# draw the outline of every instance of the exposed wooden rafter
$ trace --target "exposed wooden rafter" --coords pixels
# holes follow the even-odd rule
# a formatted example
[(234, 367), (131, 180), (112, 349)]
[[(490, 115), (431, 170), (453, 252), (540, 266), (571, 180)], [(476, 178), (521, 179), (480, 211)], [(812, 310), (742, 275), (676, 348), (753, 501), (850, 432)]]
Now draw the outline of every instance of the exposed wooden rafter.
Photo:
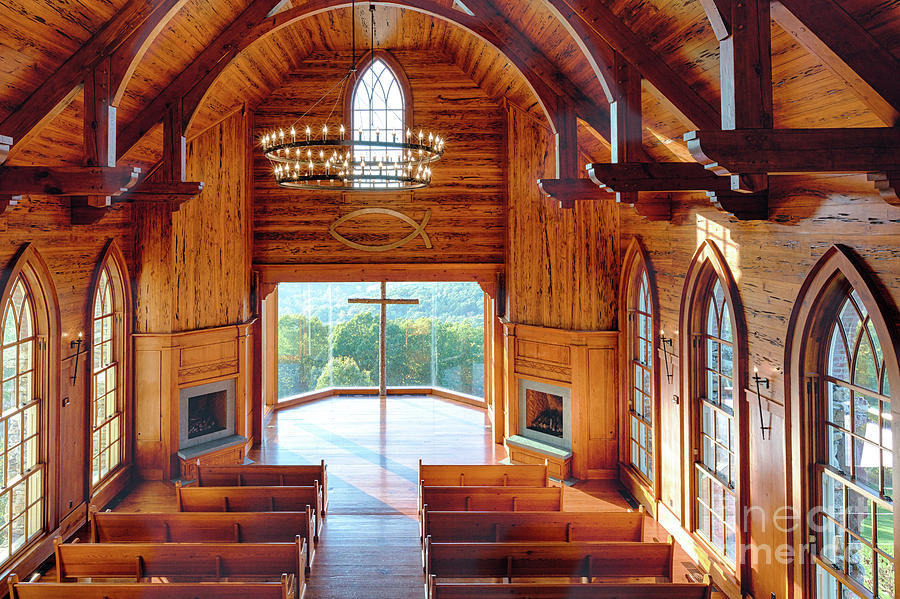
[(598, 163), (587, 164), (587, 171), (592, 181), (603, 191), (622, 193), (693, 191), (716, 191), (723, 192), (730, 191), (730, 181), (726, 178), (720, 177), (696, 163), (629, 162), (616, 164)]
[(15, 195), (85, 196), (96, 195), (119, 196), (137, 183), (142, 169), (135, 167), (81, 167), (61, 166), (57, 167), (35, 166), (1, 166), (0, 171), (0, 197)]
[(664, 95), (698, 128), (711, 128), (718, 125), (719, 111), (695, 91), (654, 52), (650, 48), (647, 43), (624, 25), (619, 17), (612, 12), (602, 0), (563, 0), (575, 14), (593, 31), (595, 45), (599, 46), (601, 41), (609, 45), (629, 62)]
[[(164, 113), (173, 102), (181, 100), (186, 129), (205, 95), (217, 78), (241, 51), (260, 39), (294, 23), (327, 11), (350, 6), (348, 0), (313, 0), (300, 7), (285, 10), (267, 18), (266, 14), (277, 4), (277, 0), (265, 0), (253, 4), (236, 19), (130, 123), (122, 129), (119, 138), (117, 156), (121, 157), (151, 129), (162, 121)], [(520, 71), (531, 86), (554, 126), (553, 116), (557, 108), (557, 98), (561, 97), (573, 103), (579, 116), (604, 136), (608, 135), (607, 112), (588, 99), (546, 57), (542, 59), (531, 56), (529, 48), (534, 48), (521, 33), (516, 34), (507, 21), (506, 28), (510, 28), (510, 37), (502, 38), (495, 29), (500, 23), (489, 24), (482, 19), (448, 7), (434, 0), (379, 0), (380, 4), (416, 10), (456, 24), (481, 38), (501, 51)]]
[(538, 179), (538, 185), (544, 194), (560, 201), (564, 208), (569, 208), (567, 204), (580, 200), (613, 200), (615, 196), (598, 188), (591, 180), (583, 178), (561, 178), (557, 179)]
[(115, 93), (113, 106), (120, 99), (128, 80), (156, 33), (160, 31), (187, 0), (167, 0), (161, 3), (144, 0), (132, 0), (51, 75), (14, 111), (0, 123), (0, 129), (13, 137), (18, 145), (25, 145), (41, 127), (62, 111), (81, 90), (85, 72), (92, 71), (97, 63), (112, 55), (114, 59), (112, 67)]
[(818, 57), (842, 79), (870, 106), (887, 125), (894, 125), (900, 108), (900, 62), (876, 40), (836, 0), (781, 0), (772, 3), (772, 16), (801, 44)]

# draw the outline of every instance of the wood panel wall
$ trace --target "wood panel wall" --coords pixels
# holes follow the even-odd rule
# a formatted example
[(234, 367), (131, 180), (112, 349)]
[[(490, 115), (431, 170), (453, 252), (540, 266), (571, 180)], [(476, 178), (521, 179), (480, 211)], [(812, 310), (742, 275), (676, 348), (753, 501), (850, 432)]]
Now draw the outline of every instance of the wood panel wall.
[[(77, 380), (71, 380), (75, 367), (75, 351), (68, 343), (82, 332), (87, 336), (90, 332), (90, 316), (94, 271), (109, 240), (115, 240), (131, 268), (132, 256), (131, 209), (127, 206), (114, 207), (99, 223), (83, 226), (71, 226), (68, 199), (33, 196), (27, 197), (0, 217), (0, 263), (5, 271), (0, 279), (5, 279), (17, 253), (26, 243), (31, 243), (48, 265), (59, 303), (60, 319), (60, 363), (51, 366), (59, 375), (59, 396), (47, 398), (44, 405), (57, 420), (56, 429), (60, 433), (52, 438), (47, 438), (49, 453), (41, 458), (49, 465), (48, 501), (55, 501), (56, 505), (48, 505), (48, 511), (52, 516), (48, 526), (56, 535), (74, 531), (85, 519), (85, 507), (90, 495), (88, 480), (89, 463), (87, 459), (89, 441), (88, 414), (90, 380), (89, 371), (89, 353), (83, 348), (79, 358)], [(32, 569), (53, 552), (48, 538), (46, 545), (39, 546), (32, 555), (24, 558)], [(130, 461), (130, 450), (125, 459)]]
[(508, 106), (508, 233), (507, 286), (509, 302), (508, 320), (516, 323), (574, 330), (613, 330), (617, 328), (617, 293), (619, 273), (618, 208), (609, 202), (577, 202), (575, 210), (564, 210), (541, 194), (536, 184), (538, 178), (555, 176), (554, 138), (550, 130), (515, 106)]
[[(749, 373), (758, 366), (760, 375), (770, 379), (770, 389), (762, 392), (774, 403), (764, 413), (765, 424), (773, 426), (771, 439), (762, 440), (756, 396), (748, 392), (749, 429), (740, 432), (740, 443), (749, 443), (749, 475), (750, 503), (755, 507), (751, 519), (751, 581), (745, 581), (744, 591), (756, 597), (787, 596), (788, 569), (774, 557), (774, 550), (787, 542), (786, 535), (778, 531), (774, 518), (780, 507), (790, 503), (786, 495), (786, 459), (784, 346), (790, 314), (802, 283), (816, 261), (835, 242), (853, 247), (877, 278), (887, 299), (900, 306), (900, 209), (886, 205), (861, 176), (831, 177), (795, 177), (774, 179), (769, 222), (739, 222), (708, 204), (705, 198), (674, 204), (672, 223), (653, 223), (639, 217), (628, 207), (621, 208), (623, 246), (634, 235), (642, 241), (656, 275), (662, 328), (675, 340), (673, 352), (679, 352), (678, 319), (685, 273), (696, 248), (705, 239), (713, 239), (723, 250), (736, 279), (744, 306), (749, 338)], [(683, 455), (681, 410), (688, 408), (680, 382), (680, 371), (685, 367), (676, 356), (674, 383), (670, 384), (665, 375), (661, 377), (661, 504), (666, 505), (670, 521), (681, 517), (685, 493), (679, 461)], [(680, 405), (672, 402), (673, 395), (681, 399)]]
[[(339, 192), (315, 192), (283, 189), (275, 184), (269, 164), (257, 147), (254, 151), (254, 264), (404, 263), (501, 263), (504, 257), (503, 172), (503, 110), (448, 58), (429, 52), (399, 50), (393, 53), (406, 72), (412, 91), (413, 125), (447, 136), (445, 157), (435, 165), (432, 186), (409, 193), (343, 194)], [(349, 52), (320, 51), (311, 55), (256, 112), (255, 139), (276, 127), (288, 127), (342, 77), (350, 60)], [(420, 235), (398, 249), (380, 252), (363, 251), (346, 246), (328, 234), (331, 223), (357, 209), (374, 206), (396, 210), (420, 224), (428, 210), (432, 213), (425, 229), (434, 248), (428, 249)], [(344, 222), (336, 231), (356, 243), (373, 246), (391, 243), (409, 235), (414, 229), (394, 217), (366, 216)], [(332, 95), (297, 125), (302, 132), (308, 122), (320, 131), (338, 95)], [(339, 99), (335, 111), (341, 115), (342, 105)], [(340, 122), (336, 115), (331, 124)]]
[(135, 210), (136, 236), (136, 333), (163, 333), (196, 330), (246, 322), (251, 316), (250, 296), (251, 192), (249, 185), (249, 136), (251, 117), (247, 111), (240, 111), (215, 125), (187, 145), (187, 179), (205, 181), (205, 188), (198, 197), (184, 204), (174, 213), (163, 207), (142, 207)]

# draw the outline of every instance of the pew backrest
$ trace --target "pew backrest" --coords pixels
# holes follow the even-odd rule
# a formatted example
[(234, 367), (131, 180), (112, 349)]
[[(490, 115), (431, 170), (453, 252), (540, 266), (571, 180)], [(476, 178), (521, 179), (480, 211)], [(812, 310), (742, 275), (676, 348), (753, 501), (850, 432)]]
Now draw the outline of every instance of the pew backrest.
[(549, 486), (548, 464), (540, 465), (426, 465), (419, 459), (419, 476), (418, 480), (428, 486), (511, 486), (544, 487)]
[(208, 599), (299, 599), (293, 591), (295, 583), (292, 575), (284, 574), (280, 583), (273, 582), (161, 583), (118, 583), (114, 584), (94, 583), (61, 583), (47, 582), (21, 583), (14, 575), (9, 578), (10, 599)]
[(429, 508), (423, 514), (423, 530), (426, 537), (430, 536), (433, 542), (495, 542), (518, 541), (620, 541), (643, 542), (644, 510), (632, 512), (497, 512), (434, 511)]
[(702, 583), (558, 583), (554, 584), (538, 583), (465, 583), (434, 581), (430, 584), (433, 599), (709, 599), (711, 595), (711, 583), (707, 575)]
[(666, 543), (600, 542), (562, 542), (442, 543), (426, 538), (425, 547), (426, 581), (432, 576), (453, 578), (492, 577), (510, 578), (515, 577), (556, 577), (600, 579), (672, 581), (674, 562), (674, 544), (671, 539)]
[(306, 465), (286, 465), (258, 464), (236, 465), (197, 465), (198, 478), (196, 483), (201, 487), (212, 486), (313, 486), (315, 482), (319, 483), (323, 513), (327, 512), (327, 467), (323, 459), (320, 464)]
[(181, 512), (147, 513), (103, 512), (92, 511), (90, 517), (90, 538), (92, 543), (143, 542), (180, 542), (245, 543), (294, 542), (297, 535), (307, 540), (307, 571), (311, 565), (314, 549), (311, 543), (315, 524), (311, 506), (307, 506), (304, 512)]
[(55, 542), (57, 582), (83, 578), (133, 578), (137, 583), (148, 577), (188, 577), (199, 580), (204, 579), (219, 580), (226, 578), (271, 581), (282, 580), (282, 574), (292, 574), (298, 584), (294, 590), (300, 598), (305, 587), (306, 541), (297, 536), (292, 543), (62, 543), (58, 537)]
[(422, 499), (422, 508), (435, 511), (561, 511), (564, 507), (564, 487), (525, 487), (429, 486), (420, 484), (420, 495)]

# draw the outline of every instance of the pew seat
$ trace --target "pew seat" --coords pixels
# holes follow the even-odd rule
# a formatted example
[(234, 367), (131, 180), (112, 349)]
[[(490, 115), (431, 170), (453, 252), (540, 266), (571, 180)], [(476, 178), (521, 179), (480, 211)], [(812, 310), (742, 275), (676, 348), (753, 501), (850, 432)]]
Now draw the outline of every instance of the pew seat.
[(314, 519), (313, 540), (317, 543), (323, 524), (321, 505), (321, 496), (318, 482), (311, 486), (198, 487), (184, 487), (180, 483), (176, 485), (176, 503), (179, 512), (276, 512), (280, 511), (303, 512), (308, 505), (312, 510)]
[(293, 589), (296, 598), (302, 598), (306, 583), (305, 573), (307, 545), (305, 540), (298, 536), (293, 543), (64, 543), (55, 538), (56, 574), (59, 583), (84, 579), (131, 579), (138, 583), (150, 578), (165, 578), (177, 582), (220, 581), (227, 578), (242, 581), (283, 581), (283, 574), (292, 575), (295, 581)]
[(708, 575), (702, 583), (630, 583), (626, 584), (602, 583), (467, 583), (436, 581), (431, 585), (434, 599), (709, 599), (711, 595), (711, 585)]
[(202, 487), (229, 486), (313, 486), (316, 481), (319, 485), (321, 498), (320, 500), (323, 517), (327, 512), (328, 503), (327, 488), (327, 467), (323, 459), (320, 464), (287, 465), (275, 464), (215, 465), (197, 465), (197, 484)]
[(645, 519), (643, 509), (633, 512), (499, 512), (486, 511), (472, 512), (448, 511), (432, 511), (430, 507), (424, 513), (423, 529), (425, 537), (431, 537), (433, 542), (493, 542), (516, 541), (624, 541), (639, 542), (643, 541)]
[(439, 511), (500, 511), (504, 512), (533, 511), (564, 511), (564, 487), (506, 487), (484, 486), (431, 486), (419, 484), (419, 493), (422, 503), (419, 512), (420, 524), (424, 519), (424, 510)]
[(307, 506), (303, 512), (173, 512), (158, 513), (90, 512), (90, 538), (93, 543), (142, 542), (160, 543), (177, 542), (246, 543), (293, 542), (297, 535), (307, 541), (307, 573), (313, 561), (315, 549), (310, 542), (313, 536), (314, 518), (311, 507)]
[(294, 593), (294, 581), (292, 576), (284, 574), (280, 583), (272, 582), (164, 583), (63, 583), (45, 582), (21, 583), (14, 575), (9, 578), (10, 599), (302, 599)]
[(549, 468), (547, 464), (541, 465), (443, 465), (424, 464), (420, 458), (418, 464), (418, 480), (420, 485), (419, 504), (420, 511), (422, 506), (421, 486), (504, 486), (545, 487), (549, 486)]

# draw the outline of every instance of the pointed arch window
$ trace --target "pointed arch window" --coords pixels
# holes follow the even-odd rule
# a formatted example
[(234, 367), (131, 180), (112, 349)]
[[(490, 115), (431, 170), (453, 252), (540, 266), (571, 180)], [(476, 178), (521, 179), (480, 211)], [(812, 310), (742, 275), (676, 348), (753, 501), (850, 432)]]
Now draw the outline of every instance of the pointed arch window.
[[(369, 61), (357, 78), (352, 93), (351, 106), (351, 130), (357, 138), (365, 141), (374, 140), (403, 142), (406, 133), (409, 116), (407, 107), (410, 95), (407, 81), (398, 64), (385, 53), (377, 52)], [(402, 149), (382, 151), (362, 150), (362, 157), (369, 163), (380, 163), (387, 164), (402, 157)], [(399, 185), (384, 183), (385, 188)]]
[(894, 596), (894, 546), (892, 497), (893, 493), (893, 447), (890, 391), (884, 354), (875, 326), (857, 291), (851, 288), (832, 317), (827, 348), (823, 353), (820, 374), (824, 388), (820, 407), (819, 444), (821, 452), (816, 463), (816, 487), (822, 506), (819, 562), (816, 574), (817, 597)]
[(43, 465), (41, 461), (41, 425), (40, 403), (37, 390), (40, 366), (34, 297), (27, 280), (19, 273), (13, 281), (9, 295), (0, 302), (2, 321), (0, 360), (2, 367), (2, 384), (0, 388), (0, 402), (2, 409), (0, 416), (0, 531), (0, 563), (6, 562), (43, 530)]
[(91, 368), (91, 485), (96, 486), (107, 478), (123, 462), (124, 450), (123, 435), (124, 431), (123, 412), (124, 397), (122, 363), (124, 340), (121, 291), (115, 287), (123, 279), (113, 259), (102, 261), (97, 280), (92, 309)]
[(654, 434), (653, 430), (654, 414), (654, 342), (653, 310), (650, 293), (650, 282), (646, 266), (642, 263), (635, 271), (631, 304), (629, 308), (629, 359), (631, 366), (631, 399), (629, 407), (630, 449), (630, 464), (650, 483), (654, 483)]

